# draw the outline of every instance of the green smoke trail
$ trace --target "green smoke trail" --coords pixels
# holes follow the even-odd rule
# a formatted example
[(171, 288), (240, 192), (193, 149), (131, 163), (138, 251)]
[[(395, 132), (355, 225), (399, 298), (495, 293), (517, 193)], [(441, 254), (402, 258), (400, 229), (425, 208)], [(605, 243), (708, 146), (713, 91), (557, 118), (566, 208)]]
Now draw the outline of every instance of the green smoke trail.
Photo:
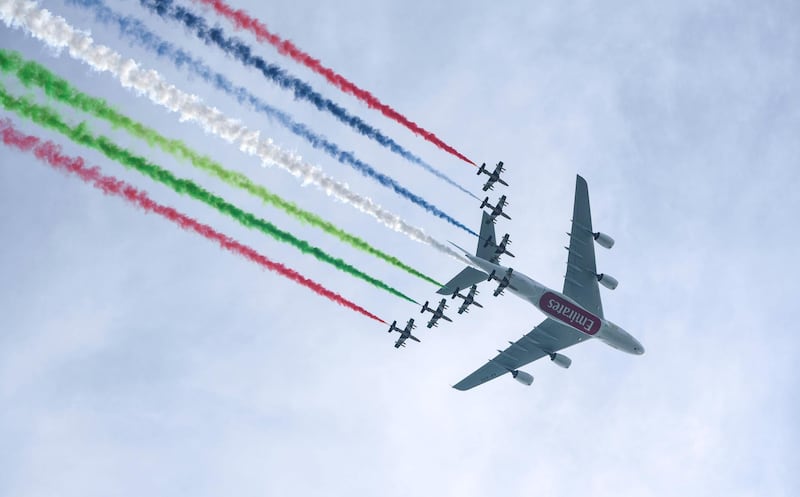
[(170, 187), (178, 193), (188, 195), (203, 202), (238, 221), (246, 227), (257, 229), (279, 241), (290, 244), (302, 252), (332, 265), (338, 269), (408, 301), (418, 303), (414, 300), (383, 282), (364, 273), (343, 261), (334, 257), (264, 220), (231, 204), (219, 197), (205, 190), (190, 180), (177, 178), (170, 172), (116, 145), (106, 137), (92, 135), (85, 122), (73, 127), (65, 123), (59, 115), (51, 108), (35, 105), (27, 97), (15, 98), (8, 93), (4, 85), (0, 83), (0, 104), (6, 109), (27, 118), (40, 125), (64, 134), (76, 143), (95, 149), (109, 158), (118, 162)]
[(444, 285), (408, 265), (398, 259), (374, 247), (362, 239), (339, 228), (315, 214), (306, 211), (255, 183), (244, 174), (226, 169), (208, 157), (200, 155), (179, 140), (170, 140), (156, 131), (121, 114), (109, 106), (104, 100), (92, 97), (81, 92), (66, 81), (35, 62), (26, 60), (17, 52), (0, 49), (0, 72), (14, 74), (28, 88), (33, 86), (40, 87), (50, 97), (60, 102), (108, 121), (114, 126), (120, 128), (178, 158), (190, 161), (194, 166), (215, 176), (231, 186), (240, 188), (302, 221), (316, 227), (354, 247), (381, 259), (396, 267), (439, 287)]

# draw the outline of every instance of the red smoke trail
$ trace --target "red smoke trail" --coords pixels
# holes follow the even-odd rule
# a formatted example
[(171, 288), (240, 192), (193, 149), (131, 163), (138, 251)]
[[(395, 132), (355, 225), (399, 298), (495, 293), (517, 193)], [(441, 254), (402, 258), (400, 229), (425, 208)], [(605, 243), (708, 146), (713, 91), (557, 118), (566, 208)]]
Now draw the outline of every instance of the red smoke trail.
[(169, 207), (159, 204), (148, 197), (146, 193), (114, 177), (103, 175), (98, 167), (87, 167), (82, 157), (73, 158), (63, 155), (58, 145), (48, 141), (43, 141), (37, 137), (23, 134), (13, 127), (13, 122), (4, 118), (0, 123), (0, 132), (4, 143), (23, 151), (32, 151), (35, 156), (57, 169), (76, 174), (84, 181), (101, 190), (106, 194), (120, 196), (148, 212), (152, 212), (167, 218), (186, 230), (193, 231), (217, 243), (223, 248), (238, 254), (267, 269), (275, 272), (341, 305), (364, 315), (386, 325), (386, 322), (363, 308), (279, 263), (274, 262), (247, 246)]
[(343, 91), (354, 96), (366, 104), (370, 108), (378, 110), (387, 117), (405, 126), (413, 132), (442, 149), (466, 162), (475, 166), (476, 164), (456, 150), (442, 141), (434, 134), (422, 128), (389, 106), (381, 102), (368, 91), (362, 89), (334, 71), (322, 65), (319, 60), (302, 51), (289, 40), (285, 40), (270, 32), (265, 25), (250, 16), (243, 10), (235, 10), (221, 0), (194, 0), (196, 1), (211, 6), (216, 12), (232, 21), (237, 27), (246, 29), (254, 33), (259, 41), (265, 41), (274, 46), (278, 51), (326, 78), (329, 82)]

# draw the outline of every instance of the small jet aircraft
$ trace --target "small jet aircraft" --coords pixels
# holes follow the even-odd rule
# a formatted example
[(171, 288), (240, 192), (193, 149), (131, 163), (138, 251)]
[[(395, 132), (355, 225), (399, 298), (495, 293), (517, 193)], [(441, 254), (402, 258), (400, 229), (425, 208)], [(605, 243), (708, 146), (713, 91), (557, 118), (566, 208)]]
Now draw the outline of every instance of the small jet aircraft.
[(511, 257), (516, 257), (507, 249), (507, 245), (511, 244), (509, 237), (509, 234), (505, 234), (502, 238), (500, 244), (496, 245), (493, 238), (489, 238), (485, 240), (484, 244), (484, 248), (491, 246), (495, 246), (495, 252), (489, 260), (495, 263), (499, 262), (499, 257), (504, 254), (506, 254)]
[[(487, 281), (492, 281), (490, 280), (495, 279), (500, 282), (497, 288), (492, 295), (496, 297), (504, 293), (505, 288), (510, 287), (510, 283), (513, 272), (513, 268), (508, 268), (505, 275), (501, 278), (496, 278), (496, 269), (493, 269), (488, 276)], [(512, 289), (516, 289), (513, 286)]]
[(394, 347), (396, 348), (405, 347), (405, 341), (409, 338), (417, 342), (421, 342), (417, 337), (413, 336), (411, 332), (416, 326), (414, 323), (414, 318), (408, 320), (407, 324), (404, 329), (397, 328), (396, 325), (397, 321), (393, 321), (388, 331), (390, 334), (393, 330), (399, 332), (401, 335), (395, 343)]
[(465, 252), (473, 267), (467, 267), (436, 293), (450, 296), (455, 290), (471, 285), (504, 272), (510, 291), (534, 306), (548, 316), (544, 321), (506, 348), (484, 365), (454, 385), (457, 390), (467, 390), (508, 373), (519, 382), (530, 386), (534, 376), (518, 368), (546, 356), (559, 367), (569, 368), (572, 359), (558, 352), (568, 347), (595, 338), (616, 349), (633, 355), (642, 355), (645, 349), (639, 341), (620, 327), (604, 317), (600, 295), (599, 284), (613, 290), (618, 284), (617, 280), (607, 274), (597, 272), (594, 243), (610, 249), (615, 241), (603, 232), (593, 232), (587, 184), (581, 176), (577, 176), (566, 274), (562, 292), (551, 289), (521, 273), (490, 261), (496, 250), (495, 246), (485, 246), (483, 240), (494, 239), (494, 225), (486, 220), (490, 216), (484, 211), (479, 242), (474, 256)]
[(496, 205), (492, 206), (492, 205), (488, 203), (488, 196), (483, 200), (480, 207), (482, 209), (486, 207), (491, 207), (492, 211), (489, 215), (489, 220), (483, 219), (486, 224), (490, 223), (495, 224), (497, 216), (502, 216), (510, 220), (510, 216), (503, 212), (503, 208), (508, 204), (506, 200), (506, 196), (502, 195), (499, 199)]
[(510, 239), (510, 234), (505, 234), (502, 238), (500, 244), (496, 248), (496, 253), (499, 255), (505, 254), (512, 258), (516, 256), (507, 250), (507, 245), (511, 244)]
[(449, 322), (453, 322), (450, 318), (444, 314), (444, 310), (448, 308), (447, 307), (446, 299), (442, 298), (438, 306), (435, 310), (429, 307), (428, 306), (428, 301), (425, 302), (420, 312), (424, 314), (426, 311), (434, 314), (427, 324), (427, 327), (430, 328), (437, 326), (438, 328), (438, 320), (442, 318)]
[(474, 300), (475, 295), (479, 293), (477, 290), (477, 284), (473, 284), (470, 290), (466, 296), (459, 293), (459, 289), (457, 288), (451, 299), (455, 299), (456, 297), (464, 299), (464, 301), (458, 309), (458, 313), (461, 314), (468, 312), (468, 308), (471, 304), (481, 308), (483, 307), (481, 304)]
[(504, 171), (503, 163), (501, 160), (496, 166), (494, 171), (490, 172), (485, 168), (486, 164), (483, 163), (478, 170), (477, 175), (485, 174), (489, 176), (489, 178), (482, 188), (484, 192), (493, 189), (496, 182), (498, 182), (508, 187), (508, 183), (504, 181), (500, 178), (500, 173)]

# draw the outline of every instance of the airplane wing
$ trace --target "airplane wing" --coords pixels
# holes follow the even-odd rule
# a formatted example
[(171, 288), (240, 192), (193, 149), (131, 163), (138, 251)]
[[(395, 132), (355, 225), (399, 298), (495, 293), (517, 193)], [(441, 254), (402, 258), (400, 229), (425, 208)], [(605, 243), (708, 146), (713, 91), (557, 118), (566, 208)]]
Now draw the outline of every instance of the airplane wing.
[(594, 242), (587, 182), (578, 174), (576, 181), (576, 187), (570, 239), (567, 267), (563, 289), (563, 293), (574, 300), (588, 310), (603, 318), (603, 313), (597, 276)]
[(548, 318), (531, 331), (505, 349), (484, 365), (452, 387), (461, 390), (468, 390), (539, 359), (589, 338), (585, 335), (552, 319)]

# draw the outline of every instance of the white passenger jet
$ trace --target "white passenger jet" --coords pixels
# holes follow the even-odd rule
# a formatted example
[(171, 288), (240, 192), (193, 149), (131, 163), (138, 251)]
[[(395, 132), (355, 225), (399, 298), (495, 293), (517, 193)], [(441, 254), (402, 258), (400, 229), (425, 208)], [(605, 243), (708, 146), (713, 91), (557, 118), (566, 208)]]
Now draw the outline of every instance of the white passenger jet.
[(546, 356), (559, 366), (569, 368), (572, 360), (558, 351), (594, 337), (618, 350), (636, 355), (645, 353), (642, 344), (620, 327), (604, 318), (598, 283), (612, 290), (617, 287), (617, 280), (606, 274), (597, 274), (593, 241), (606, 248), (611, 248), (615, 241), (605, 233), (593, 232), (587, 184), (581, 176), (577, 176), (573, 215), (566, 275), (562, 293), (551, 289), (515, 270), (491, 261), (496, 255), (496, 247), (486, 245), (482, 240), (495, 240), (494, 224), (486, 220), (491, 216), (484, 212), (476, 256), (464, 252), (474, 267), (467, 267), (437, 292), (444, 295), (451, 295), (459, 288), (464, 288), (484, 280), (489, 276), (500, 282), (495, 296), (507, 289), (532, 304), (548, 316), (544, 321), (504, 350), (453, 387), (459, 390), (467, 390), (507, 373), (523, 384), (530, 385), (534, 377), (518, 368)]

